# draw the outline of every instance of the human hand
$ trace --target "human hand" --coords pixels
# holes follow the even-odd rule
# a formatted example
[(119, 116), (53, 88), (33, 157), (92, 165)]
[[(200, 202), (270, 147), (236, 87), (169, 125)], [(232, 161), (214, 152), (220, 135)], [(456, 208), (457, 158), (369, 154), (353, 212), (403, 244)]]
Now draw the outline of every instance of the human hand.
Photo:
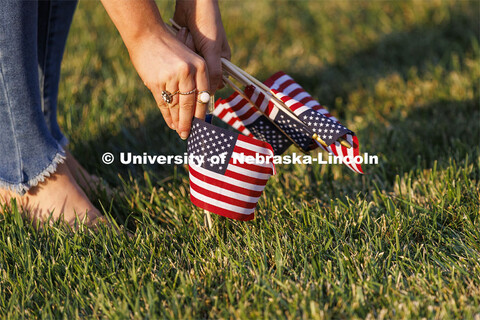
[(231, 54), (230, 49), (222, 22), (217, 0), (199, 0), (195, 1), (187, 0), (177, 0), (174, 17), (175, 22), (182, 26), (187, 27), (192, 37), (193, 43), (197, 52), (205, 59), (209, 76), (210, 92), (212, 94), (218, 89), (223, 87), (221, 58), (230, 59)]
[[(135, 41), (135, 45), (129, 46), (130, 57), (139, 75), (153, 95), (167, 124), (171, 129), (176, 130), (182, 139), (186, 139), (190, 131), (193, 116), (204, 119), (207, 105), (197, 101), (197, 93), (203, 91), (208, 91), (210, 87), (207, 66), (203, 59), (181, 42), (189, 42), (173, 37), (166, 29), (161, 32), (156, 32)], [(179, 94), (174, 95), (171, 103), (167, 105), (162, 96), (162, 92), (166, 90), (172, 94), (176, 92), (187, 93), (196, 88), (197, 92), (185, 95)]]

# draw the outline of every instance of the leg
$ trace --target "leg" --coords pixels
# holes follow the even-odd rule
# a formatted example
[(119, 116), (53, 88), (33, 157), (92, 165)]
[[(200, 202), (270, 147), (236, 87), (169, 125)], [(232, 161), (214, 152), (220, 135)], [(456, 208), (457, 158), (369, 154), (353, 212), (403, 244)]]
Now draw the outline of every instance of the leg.
[(38, 7), (38, 12), (39, 16), (38, 25), (37, 45), (38, 59), (39, 80), (41, 96), (42, 109), (45, 121), (52, 135), (57, 142), (63, 146), (67, 145), (68, 141), (62, 133), (57, 122), (57, 103), (61, 64), (69, 30), (73, 16), (77, 3), (75, 0), (69, 1), (49, 0), (51, 1), (40, 1)]
[(65, 152), (51, 133), (43, 115), (39, 82), (37, 43), (37, 37), (39, 18), (37, 1), (20, 1), (0, 0), (0, 155), (0, 203), (8, 203), (13, 197), (30, 217), (34, 219), (44, 220), (50, 216), (56, 219), (62, 217), (73, 226), (76, 217), (86, 219), (87, 224), (94, 225), (101, 216), (99, 212), (90, 202), (73, 178), (64, 162)]
[(36, 52), (37, 10), (37, 3), (28, 1), (16, 1), (2, 0), (0, 11), (0, 151), (0, 185), (16, 192), (24, 193), (31, 187), (36, 185), (54, 172), (57, 165), (63, 161), (65, 154), (63, 150), (49, 132), (41, 111)]
[[(38, 60), (39, 80), (43, 115), (50, 132), (56, 141), (65, 148), (68, 143), (67, 139), (62, 133), (57, 122), (57, 110), (58, 92), (60, 77), (61, 65), (67, 38), (77, 1), (48, 0), (50, 1), (40, 1), (38, 9), (39, 18), (38, 23), (38, 51)], [(66, 150), (66, 163), (73, 176), (84, 190), (91, 191), (101, 184), (101, 179), (94, 175), (89, 174), (78, 162), (68, 150)]]

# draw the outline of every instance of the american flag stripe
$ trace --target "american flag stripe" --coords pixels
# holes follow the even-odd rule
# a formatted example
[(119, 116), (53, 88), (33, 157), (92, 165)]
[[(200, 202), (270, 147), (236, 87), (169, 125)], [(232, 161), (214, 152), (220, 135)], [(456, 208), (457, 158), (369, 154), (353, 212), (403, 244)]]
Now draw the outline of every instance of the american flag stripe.
[(253, 196), (251, 192), (247, 192), (251, 195), (247, 195), (232, 191), (232, 190), (222, 188), (215, 185), (210, 184), (197, 178), (194, 173), (190, 175), (190, 180), (194, 185), (214, 193), (222, 194), (228, 197), (237, 199), (243, 201), (252, 203), (256, 203), (261, 195), (261, 192)]
[[(250, 201), (245, 201), (241, 200), (236, 197), (232, 197), (225, 195), (222, 191), (222, 197), (220, 201), (223, 203), (233, 206), (240, 207), (244, 209), (254, 209), (256, 205), (257, 201), (252, 202)], [(211, 187), (202, 187), (193, 183), (190, 187), (198, 193), (198, 194), (202, 194), (203, 196), (211, 198), (216, 196), (219, 192), (214, 192)]]
[[(245, 188), (238, 185), (238, 181), (231, 181), (234, 179), (230, 179), (227, 181), (220, 175), (212, 177), (213, 174), (207, 170), (203, 168), (196, 165), (190, 164), (190, 175), (200, 179), (207, 184), (214, 186), (218, 186), (232, 191), (241, 195), (256, 197), (260, 196), (263, 190), (264, 189), (258, 188), (254, 188), (259, 190)], [(206, 173), (212, 176), (205, 176)]]
[(230, 164), (229, 166), (229, 170), (238, 174), (240, 174), (246, 176), (250, 176), (254, 174), (260, 179), (266, 180), (267, 182), (272, 173), (261, 173), (257, 171), (247, 169), (250, 165), (246, 163), (243, 164), (244, 167), (237, 165)]
[[(229, 164), (229, 168), (231, 167), (248, 168), (252, 173), (253, 174), (267, 174), (272, 175), (272, 169), (263, 165), (264, 164), (257, 164), (253, 163), (253, 164), (248, 163), (244, 158), (242, 164), (242, 159), (240, 159), (236, 161), (230, 160)], [(255, 155), (250, 152), (247, 153), (249, 154), (245, 153), (245, 157), (246, 159), (246, 156), (253, 156)]]
[(255, 152), (263, 154), (269, 154), (270, 149), (264, 147), (264, 142), (254, 139), (244, 139), (246, 138), (240, 135), (238, 138), (237, 144), (236, 145), (243, 148), (249, 149)]
[(191, 197), (191, 201), (196, 205), (211, 212), (217, 213), (230, 218), (247, 221), (253, 219), (254, 209), (250, 208), (245, 208), (241, 206), (235, 206), (219, 200), (216, 198), (208, 196), (196, 191), (196, 190), (192, 188), (190, 189)]
[(231, 177), (228, 168), (224, 175), (217, 174), (194, 164), (191, 164), (194, 170), (200, 173), (204, 174), (208, 174), (211, 176), (205, 178), (205, 181), (212, 179), (216, 180), (216, 182), (220, 181), (224, 185), (228, 184), (232, 187), (240, 187), (247, 190), (259, 191), (263, 190), (263, 185), (261, 184), (252, 183), (240, 180), (234, 177)]
[[(256, 177), (247, 176), (236, 172), (229, 169), (225, 174), (225, 176), (240, 181), (244, 184), (248, 183), (252, 186), (257, 184), (258, 183), (262, 184), (263, 185), (267, 183), (269, 179), (263, 179)], [(253, 189), (252, 187), (249, 188)]]

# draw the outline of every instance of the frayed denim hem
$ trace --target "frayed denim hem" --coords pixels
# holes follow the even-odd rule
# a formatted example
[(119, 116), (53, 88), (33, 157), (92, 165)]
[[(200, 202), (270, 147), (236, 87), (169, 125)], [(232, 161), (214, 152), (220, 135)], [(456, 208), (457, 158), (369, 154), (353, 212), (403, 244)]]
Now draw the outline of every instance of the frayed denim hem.
[(59, 152), (58, 151), (51, 163), (41, 172), (36, 176), (25, 183), (14, 184), (4, 181), (0, 179), (0, 188), (6, 189), (14, 192), (18, 194), (23, 195), (31, 188), (36, 186), (40, 183), (45, 181), (46, 178), (50, 177), (50, 175), (56, 172), (58, 164), (60, 164), (64, 162), (66, 158), (65, 152), (62, 147)]

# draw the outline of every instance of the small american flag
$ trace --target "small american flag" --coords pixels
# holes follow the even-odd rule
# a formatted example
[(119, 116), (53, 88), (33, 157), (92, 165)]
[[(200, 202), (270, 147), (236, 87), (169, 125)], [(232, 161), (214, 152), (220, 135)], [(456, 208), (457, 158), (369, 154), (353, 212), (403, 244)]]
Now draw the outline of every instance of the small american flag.
[[(245, 221), (253, 219), (256, 205), (270, 176), (276, 173), (271, 158), (274, 154), (271, 146), (265, 142), (220, 128), (196, 118), (192, 122), (192, 127), (188, 142), (190, 189), (190, 196), (193, 204), (210, 212), (234, 219)], [(253, 163), (241, 160), (248, 156), (264, 160), (269, 157), (269, 161), (260, 161)]]
[[(328, 147), (324, 147), (317, 142), (313, 148), (311, 143), (305, 150), (310, 150), (318, 146), (330, 153), (341, 158), (348, 156), (352, 159), (359, 154), (359, 149), (358, 140), (354, 133), (346, 128), (319, 103), (312, 98), (308, 93), (289, 76), (282, 72), (278, 72), (270, 77), (265, 83), (279, 99), (283, 101), (295, 114), (299, 119), (303, 121), (308, 130), (316, 133), (327, 143)], [(214, 114), (218, 117), (223, 120), (221, 112), (217, 112), (217, 109), (223, 111), (227, 110), (234, 114), (238, 122), (243, 122), (246, 128), (262, 114), (253, 106), (235, 92), (229, 99), (217, 101)], [(249, 98), (258, 107), (271, 119), (275, 121), (275, 116), (280, 110), (265, 98), (264, 95), (254, 88), (247, 87), (244, 92)], [(344, 137), (353, 147), (349, 149), (336, 142), (339, 137)], [(363, 173), (361, 165), (352, 163), (346, 165), (352, 170), (358, 173)], [(310, 138), (309, 142), (314, 141)], [(285, 129), (284, 131), (289, 134)]]

